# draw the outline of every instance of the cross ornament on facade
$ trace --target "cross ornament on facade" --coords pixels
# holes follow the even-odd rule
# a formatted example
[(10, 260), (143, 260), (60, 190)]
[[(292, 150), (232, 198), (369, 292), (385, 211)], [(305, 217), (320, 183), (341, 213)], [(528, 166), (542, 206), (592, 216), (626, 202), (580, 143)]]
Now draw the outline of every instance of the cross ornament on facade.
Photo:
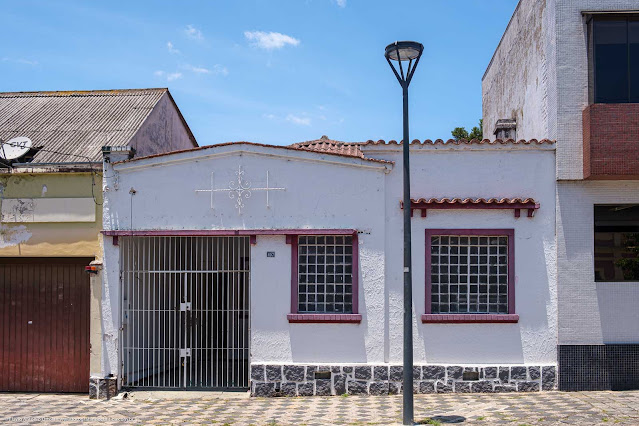
[(217, 192), (227, 192), (230, 198), (235, 200), (235, 207), (238, 211), (238, 215), (242, 213), (242, 209), (245, 207), (244, 200), (250, 198), (252, 194), (252, 191), (266, 191), (266, 207), (270, 209), (269, 196), (269, 191), (285, 191), (287, 188), (274, 187), (270, 187), (269, 180), (270, 176), (268, 170), (266, 173), (266, 186), (262, 187), (252, 188), (250, 182), (244, 176), (244, 171), (241, 166), (238, 166), (238, 170), (234, 173), (237, 177), (236, 180), (230, 181), (227, 188), (215, 188), (214, 172), (211, 173), (211, 184), (210, 189), (201, 189), (195, 190), (196, 193), (205, 192), (210, 192), (210, 197), (211, 209), (214, 209), (214, 194)]

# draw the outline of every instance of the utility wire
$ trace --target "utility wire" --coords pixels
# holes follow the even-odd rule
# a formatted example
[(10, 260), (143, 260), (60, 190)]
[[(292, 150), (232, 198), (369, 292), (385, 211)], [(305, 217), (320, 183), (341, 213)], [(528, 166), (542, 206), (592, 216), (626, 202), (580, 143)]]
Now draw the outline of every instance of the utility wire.
[[(90, 164), (98, 164), (101, 162), (92, 161), (90, 157), (84, 155), (76, 154), (72, 154), (59, 151), (42, 148), (33, 148), (38, 152), (42, 151), (43, 152), (56, 153), (54, 154), (76, 157), (85, 159)], [(97, 172), (91, 167), (91, 171), (92, 185), (91, 187), (92, 197), (95, 204), (100, 206), (103, 205), (103, 202), (98, 202), (95, 195), (95, 177), (97, 176)], [(17, 147), (23, 147), (23, 145), (18, 143), (14, 143), (6, 142), (0, 140), (0, 145), (2, 148), (3, 156), (7, 157), (4, 151), (4, 145), (7, 145)], [(9, 162), (9, 167), (14, 168)]]

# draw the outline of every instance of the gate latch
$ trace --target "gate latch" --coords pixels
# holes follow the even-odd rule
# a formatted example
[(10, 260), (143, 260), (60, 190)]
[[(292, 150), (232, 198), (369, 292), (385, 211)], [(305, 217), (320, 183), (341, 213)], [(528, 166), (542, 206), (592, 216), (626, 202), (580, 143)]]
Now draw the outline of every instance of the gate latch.
[(181, 302), (180, 305), (180, 310), (183, 311), (190, 311), (191, 309), (191, 302)]
[(190, 357), (191, 355), (191, 349), (189, 348), (185, 348), (187, 349), (180, 349), (180, 357), (182, 358), (186, 357)]

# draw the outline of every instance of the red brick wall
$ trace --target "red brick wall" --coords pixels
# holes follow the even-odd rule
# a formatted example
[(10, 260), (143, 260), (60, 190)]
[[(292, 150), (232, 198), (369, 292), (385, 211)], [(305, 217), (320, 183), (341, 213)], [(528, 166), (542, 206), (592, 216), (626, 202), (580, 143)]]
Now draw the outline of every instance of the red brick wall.
[(584, 173), (584, 179), (639, 179), (639, 104), (592, 104), (583, 111)]

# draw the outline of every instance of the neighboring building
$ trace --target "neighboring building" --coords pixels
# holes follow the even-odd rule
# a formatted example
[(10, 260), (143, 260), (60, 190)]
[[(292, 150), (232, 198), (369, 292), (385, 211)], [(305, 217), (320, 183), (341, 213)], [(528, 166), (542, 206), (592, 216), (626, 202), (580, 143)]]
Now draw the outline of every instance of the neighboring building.
[[(390, 142), (343, 143), (326, 138), (285, 147), (240, 142), (223, 144), (122, 161), (107, 156), (104, 175), (104, 297), (102, 306), (104, 342), (100, 385), (111, 384), (127, 388), (200, 389), (251, 389), (254, 395), (396, 394), (401, 388), (403, 263), (401, 144)], [(417, 392), (490, 392), (554, 390), (556, 369), (555, 147), (553, 142), (426, 141), (411, 144), (413, 183), (413, 250), (415, 383)]]
[[(102, 259), (100, 231), (102, 227), (102, 146), (125, 150), (125, 154), (148, 155), (198, 146), (167, 88), (134, 90), (0, 93), (0, 284), (0, 361), (0, 391), (88, 392), (90, 371), (100, 371), (102, 339), (100, 309), (102, 291), (99, 276), (86, 274), (85, 267), (93, 264), (98, 269)], [(33, 147), (22, 157), (5, 161), (10, 141), (17, 137), (29, 137)]]
[(639, 258), (639, 71), (639, 0), (521, 0), (483, 78), (483, 105), (484, 135), (497, 131), (499, 120), (515, 122), (516, 138), (546, 137), (557, 141), (557, 196), (558, 338), (560, 389), (571, 390), (639, 388)]

